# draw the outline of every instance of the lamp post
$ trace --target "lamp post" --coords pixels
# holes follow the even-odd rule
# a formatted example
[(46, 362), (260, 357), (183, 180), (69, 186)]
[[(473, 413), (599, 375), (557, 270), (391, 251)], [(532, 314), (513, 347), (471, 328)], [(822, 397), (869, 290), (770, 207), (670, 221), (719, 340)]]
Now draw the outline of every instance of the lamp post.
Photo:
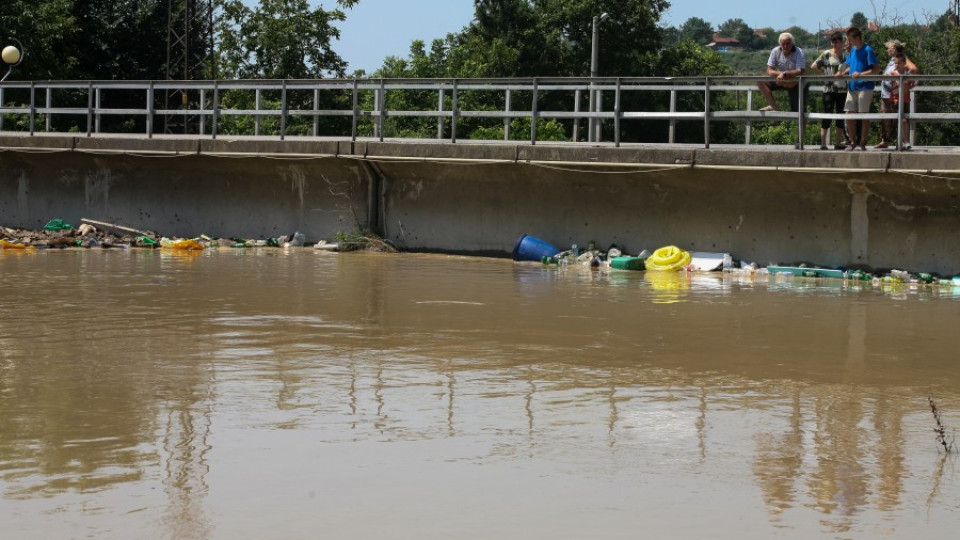
[[(598, 77), (599, 59), (599, 28), (602, 23), (609, 19), (609, 13), (604, 13), (599, 16), (594, 16), (592, 22), (591, 73), (591, 79)], [(600, 139), (601, 127), (601, 123), (598, 119), (591, 116), (588, 123), (588, 142), (598, 142)], [(597, 112), (600, 107), (600, 98), (598, 90), (591, 89), (590, 93), (589, 108), (591, 113)], [(591, 87), (595, 83), (591, 80)]]
[(19, 65), (23, 60), (24, 54), (21, 52), (23, 48), (22, 44), (16, 38), (9, 38), (19, 46), (9, 45), (3, 48), (0, 52), (0, 59), (10, 67), (0, 80), (1, 83), (9, 76), (15, 66)]

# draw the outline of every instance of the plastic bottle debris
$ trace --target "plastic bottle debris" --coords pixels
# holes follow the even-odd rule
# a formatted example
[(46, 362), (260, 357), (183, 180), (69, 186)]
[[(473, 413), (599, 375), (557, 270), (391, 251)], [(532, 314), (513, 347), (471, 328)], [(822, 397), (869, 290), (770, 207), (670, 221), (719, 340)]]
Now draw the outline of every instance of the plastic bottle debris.
[(595, 257), (594, 253), (590, 251), (586, 251), (576, 257), (577, 264), (584, 265), (590, 265)]
[(894, 269), (889, 272), (889, 277), (893, 279), (889, 280), (892, 282), (906, 283), (910, 281), (911, 277), (909, 273), (905, 271), (901, 270)]
[(161, 238), (160, 245), (162, 249), (179, 250), (185, 250), (189, 251), (196, 250), (203, 250), (205, 246), (193, 239), (173, 240), (165, 237)]
[(574, 243), (571, 247), (571, 251), (574, 257), (576, 257), (580, 254), (578, 245)]
[(292, 236), (290, 240), (284, 243), (284, 247), (300, 247), (304, 246), (305, 240), (305, 236), (301, 232), (297, 231)]

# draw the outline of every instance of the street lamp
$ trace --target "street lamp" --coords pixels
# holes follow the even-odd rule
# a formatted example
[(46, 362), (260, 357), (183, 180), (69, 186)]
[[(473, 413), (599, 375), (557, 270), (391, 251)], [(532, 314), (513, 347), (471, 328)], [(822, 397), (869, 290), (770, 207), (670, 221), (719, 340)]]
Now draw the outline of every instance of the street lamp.
[(19, 65), (23, 60), (24, 56), (22, 52), (23, 46), (16, 38), (9, 38), (20, 46), (9, 45), (3, 48), (0, 52), (0, 59), (10, 67), (7, 72), (0, 80), (1, 83), (9, 76), (15, 66)]
[[(598, 77), (599, 59), (599, 28), (601, 24), (609, 19), (609, 13), (604, 13), (599, 16), (594, 16), (592, 22), (591, 79)], [(589, 142), (596, 142), (600, 140), (601, 123), (598, 119), (591, 116), (589, 120), (588, 139)], [(599, 91), (591, 88), (589, 108), (591, 113), (598, 112), (600, 101)], [(595, 83), (591, 80), (591, 87)]]

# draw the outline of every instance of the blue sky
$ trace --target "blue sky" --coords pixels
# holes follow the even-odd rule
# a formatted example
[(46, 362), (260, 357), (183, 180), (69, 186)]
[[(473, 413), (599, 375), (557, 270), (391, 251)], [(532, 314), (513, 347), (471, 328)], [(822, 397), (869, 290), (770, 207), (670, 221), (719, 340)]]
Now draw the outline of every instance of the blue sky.
[[(470, 23), (473, 15), (473, 0), (360, 0), (357, 6), (347, 12), (347, 21), (340, 24), (341, 39), (334, 47), (341, 56), (349, 62), (348, 72), (364, 68), (369, 74), (380, 67), (385, 57), (391, 55), (406, 57), (412, 40), (421, 39), (428, 43), (451, 32), (457, 32)], [(772, 2), (768, 0), (673, 0), (671, 7), (660, 22), (669, 26), (679, 26), (691, 17), (699, 17), (716, 26), (731, 18), (741, 18), (751, 27), (773, 27), (778, 31), (795, 24), (813, 32), (821, 25), (825, 28), (835, 23), (847, 24), (854, 12), (861, 11), (870, 19), (885, 12), (887, 21), (926, 21), (926, 14), (941, 14), (948, 10), (950, 0), (795, 0)], [(335, 3), (327, 0), (321, 3), (330, 9)]]

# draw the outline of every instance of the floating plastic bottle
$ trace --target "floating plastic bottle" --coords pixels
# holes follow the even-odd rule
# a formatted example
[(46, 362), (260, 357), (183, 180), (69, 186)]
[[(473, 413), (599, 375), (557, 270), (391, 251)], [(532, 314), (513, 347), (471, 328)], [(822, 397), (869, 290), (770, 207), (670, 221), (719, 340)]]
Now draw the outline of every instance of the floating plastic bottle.
[(293, 235), (290, 241), (283, 244), (286, 247), (300, 247), (304, 246), (305, 240), (305, 235), (297, 230)]

